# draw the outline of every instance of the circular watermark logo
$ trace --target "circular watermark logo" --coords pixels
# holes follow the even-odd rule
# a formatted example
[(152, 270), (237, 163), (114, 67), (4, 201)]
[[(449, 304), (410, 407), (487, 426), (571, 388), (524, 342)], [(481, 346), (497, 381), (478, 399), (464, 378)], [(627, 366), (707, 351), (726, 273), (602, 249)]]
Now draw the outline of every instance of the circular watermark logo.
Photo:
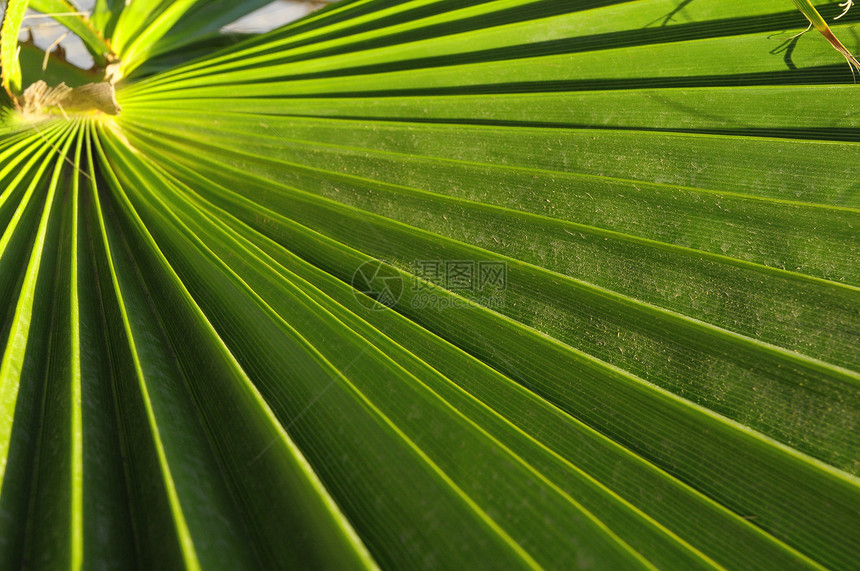
[(354, 273), (351, 280), (354, 295), (357, 301), (365, 307), (371, 310), (382, 310), (393, 306), (399, 301), (403, 291), (403, 280), (401, 276), (396, 270), (377, 260), (371, 260), (362, 264)]

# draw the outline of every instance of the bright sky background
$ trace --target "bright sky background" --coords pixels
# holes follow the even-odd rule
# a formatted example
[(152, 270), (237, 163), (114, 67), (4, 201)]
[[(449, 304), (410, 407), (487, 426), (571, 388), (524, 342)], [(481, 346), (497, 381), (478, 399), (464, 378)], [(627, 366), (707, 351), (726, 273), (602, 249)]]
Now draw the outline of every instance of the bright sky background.
[[(315, 2), (307, 2), (299, 0), (277, 0), (229, 26), (225, 30), (248, 33), (259, 33), (266, 32), (302, 17), (317, 8), (337, 0), (323, 0)], [(20, 41), (29, 40), (31, 32), (37, 46), (44, 49), (52, 46), (56, 40), (68, 31), (65, 27), (60, 25), (50, 18), (26, 18), (21, 31)], [(70, 34), (59, 43), (65, 49), (68, 61), (85, 69), (92, 67), (93, 59), (77, 36)], [(83, 11), (91, 10), (96, 0), (72, 0)], [(5, 2), (0, 2), (0, 14), (5, 6)]]

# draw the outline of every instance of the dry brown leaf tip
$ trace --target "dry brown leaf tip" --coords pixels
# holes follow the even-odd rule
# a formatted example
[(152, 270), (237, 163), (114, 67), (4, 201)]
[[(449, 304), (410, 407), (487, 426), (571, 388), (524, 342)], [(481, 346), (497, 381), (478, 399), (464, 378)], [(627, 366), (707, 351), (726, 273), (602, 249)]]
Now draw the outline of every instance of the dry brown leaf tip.
[(90, 83), (79, 87), (72, 88), (63, 83), (55, 87), (48, 86), (46, 82), (39, 80), (27, 88), (20, 100), (21, 108), (25, 115), (37, 115), (59, 111), (60, 113), (98, 111), (111, 115), (116, 115), (122, 110), (116, 100), (114, 86), (109, 82)]

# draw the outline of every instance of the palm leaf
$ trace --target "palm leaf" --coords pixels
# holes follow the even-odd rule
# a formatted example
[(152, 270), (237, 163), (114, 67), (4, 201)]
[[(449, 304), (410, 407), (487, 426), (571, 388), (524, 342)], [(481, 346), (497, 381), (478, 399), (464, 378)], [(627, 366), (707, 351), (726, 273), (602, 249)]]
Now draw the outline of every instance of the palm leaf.
[(105, 66), (112, 52), (111, 48), (93, 25), (92, 21), (88, 18), (83, 18), (74, 5), (66, 0), (29, 0), (29, 7), (46, 15), (50, 15), (60, 23), (67, 27), (82, 40), (89, 51), (93, 55), (96, 65)]
[[(7, 112), (0, 137), (0, 348), (0, 566), (286, 567), (851, 568), (860, 557), (860, 326), (858, 122), (849, 68), (820, 36), (790, 37), (804, 27), (804, 16), (783, 0), (631, 2), (360, 0), (342, 2), (282, 28), (206, 54), (218, 28), (240, 14), (234, 3), (135, 1), (129, 5), (98, 1), (91, 26), (110, 39), (127, 77), (117, 86), (121, 115)], [(844, 42), (855, 32), (851, 13), (832, 29)]]
[(27, 0), (12, 0), (4, 9), (2, 24), (0, 31), (0, 68), (2, 68), (2, 85), (7, 94), (20, 91), (22, 80), (22, 73), (18, 57), (18, 38), (28, 4)]

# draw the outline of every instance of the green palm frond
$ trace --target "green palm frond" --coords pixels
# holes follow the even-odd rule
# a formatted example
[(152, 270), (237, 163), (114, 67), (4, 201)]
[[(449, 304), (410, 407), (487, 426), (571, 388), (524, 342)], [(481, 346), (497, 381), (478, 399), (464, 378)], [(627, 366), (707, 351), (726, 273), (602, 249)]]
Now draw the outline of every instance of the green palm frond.
[[(0, 137), (0, 568), (471, 568), (852, 569), (860, 558), (860, 177), (856, 87), (841, 55), (814, 34), (794, 37), (805, 18), (785, 0), (680, 1), (430, 0), (340, 2), (272, 32), (233, 44), (216, 35), (221, 27), (265, 2), (99, 1), (85, 26), (113, 50), (98, 72), (116, 80), (117, 116), (20, 95), (38, 78), (31, 72), (12, 93), (28, 112), (5, 105)], [(856, 8), (832, 27), (855, 54)], [(56, 62), (47, 88), (82, 83)], [(828, 19), (841, 12), (835, 3), (817, 9)], [(11, 60), (3, 43), (4, 79)]]
[(83, 41), (94, 58), (96, 64), (103, 67), (113, 60), (113, 51), (99, 31), (94, 27), (92, 21), (87, 17), (81, 17), (84, 13), (79, 12), (75, 6), (67, 0), (29, 0), (29, 7), (40, 12), (45, 16), (50, 15), (58, 22), (66, 26)]
[(27, 0), (12, 0), (6, 7), (3, 14), (2, 29), (0, 29), (0, 69), (2, 69), (2, 85), (7, 94), (17, 93), (21, 90), (22, 73), (18, 56), (18, 37), (27, 7)]

